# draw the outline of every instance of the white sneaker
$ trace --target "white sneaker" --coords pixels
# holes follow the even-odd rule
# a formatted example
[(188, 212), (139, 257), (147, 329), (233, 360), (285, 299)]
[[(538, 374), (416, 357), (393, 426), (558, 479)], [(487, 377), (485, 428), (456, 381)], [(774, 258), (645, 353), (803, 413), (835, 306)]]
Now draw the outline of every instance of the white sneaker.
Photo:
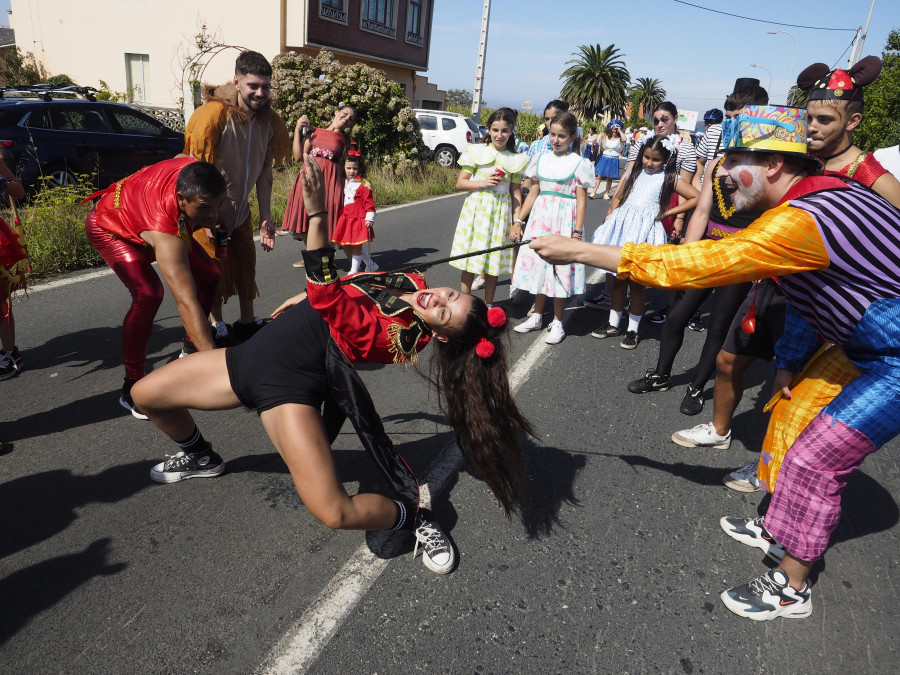
[(724, 435), (719, 435), (716, 431), (713, 423), (704, 423), (688, 429), (679, 431), (672, 434), (671, 438), (673, 442), (684, 447), (703, 447), (717, 449), (729, 449), (731, 442), (731, 434), (730, 430)]
[(484, 287), (485, 283), (485, 279), (480, 276), (476, 276), (471, 286), (471, 291), (475, 291), (480, 289)]
[(374, 262), (374, 259), (372, 262), (368, 264), (366, 268), (366, 272), (377, 272), (380, 268), (378, 264)]
[(541, 314), (532, 314), (527, 320), (514, 327), (514, 330), (519, 333), (525, 333), (542, 329), (542, 320), (543, 318)]
[(559, 344), (565, 337), (565, 333), (563, 327), (562, 322), (558, 320), (552, 320), (547, 329), (548, 334), (545, 338), (545, 343), (550, 344)]
[(724, 484), (729, 488), (736, 491), (748, 493), (754, 492), (760, 489), (759, 481), (757, 475), (759, 463), (758, 458), (748, 462), (746, 465), (726, 475), (723, 479)]
[(428, 569), (437, 574), (447, 574), (454, 570), (456, 559), (455, 551), (449, 538), (427, 510), (421, 509), (416, 518), (416, 527), (415, 531), (416, 543), (413, 555), (415, 559), (421, 543), (423, 555), (423, 563)]
[(535, 306), (533, 303), (532, 305), (529, 309), (526, 314), (526, 316), (530, 317), (534, 315), (535, 313)]

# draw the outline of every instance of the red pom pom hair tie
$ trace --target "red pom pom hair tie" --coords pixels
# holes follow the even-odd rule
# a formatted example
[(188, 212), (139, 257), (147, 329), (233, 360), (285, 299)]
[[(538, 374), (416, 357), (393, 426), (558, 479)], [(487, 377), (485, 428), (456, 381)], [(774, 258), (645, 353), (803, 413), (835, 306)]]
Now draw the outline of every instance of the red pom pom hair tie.
[(475, 350), (476, 355), (482, 359), (487, 359), (494, 355), (495, 351), (495, 345), (484, 337), (481, 337), (476, 345)]
[(487, 312), (487, 321), (491, 327), (498, 328), (506, 324), (507, 318), (506, 312), (501, 307), (490, 307)]

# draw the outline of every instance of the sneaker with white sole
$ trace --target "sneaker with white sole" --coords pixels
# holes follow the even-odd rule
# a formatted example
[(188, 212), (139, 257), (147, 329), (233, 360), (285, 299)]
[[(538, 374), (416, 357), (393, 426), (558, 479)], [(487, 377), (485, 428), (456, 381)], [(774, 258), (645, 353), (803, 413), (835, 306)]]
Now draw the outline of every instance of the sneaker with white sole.
[(598, 339), (604, 339), (618, 336), (622, 334), (621, 325), (613, 326), (608, 323), (606, 325), (591, 332), (591, 336)]
[(376, 272), (380, 270), (380, 266), (373, 260), (366, 267), (366, 272), (371, 273), (372, 273)]
[(475, 291), (480, 289), (484, 287), (485, 283), (485, 279), (480, 276), (476, 276), (471, 286), (471, 291)]
[(637, 331), (628, 330), (625, 333), (620, 345), (623, 349), (631, 350), (636, 348), (639, 342), (639, 336)]
[(562, 322), (558, 320), (553, 320), (549, 325), (547, 331), (547, 335), (545, 338), (545, 343), (553, 345), (559, 343), (564, 339), (566, 335), (563, 328)]
[(17, 376), (24, 367), (24, 361), (17, 347), (14, 346), (11, 350), (4, 350), (0, 349), (0, 381), (8, 380)]
[(543, 315), (536, 313), (530, 316), (523, 322), (514, 327), (514, 330), (519, 333), (525, 333), (533, 331), (541, 330)]
[(689, 429), (678, 431), (672, 434), (671, 439), (674, 443), (684, 447), (721, 449), (725, 450), (731, 447), (731, 433), (730, 429), (725, 435), (718, 434), (712, 422), (697, 425)]
[(439, 524), (434, 520), (430, 512), (421, 508), (416, 516), (416, 526), (415, 531), (416, 543), (413, 554), (414, 559), (421, 543), (423, 562), (428, 569), (437, 574), (447, 574), (453, 571), (456, 561), (455, 551), (449, 538), (443, 531)]
[(181, 451), (152, 467), (150, 473), (152, 480), (162, 483), (170, 483), (200, 477), (216, 477), (223, 473), (225, 466), (223, 459), (210, 448), (203, 452), (187, 454)]
[(720, 596), (727, 608), (737, 615), (757, 621), (771, 620), (778, 617), (793, 618), (806, 618), (812, 613), (811, 592), (809, 585), (798, 591), (790, 586), (787, 574), (783, 570), (774, 569), (746, 583), (724, 591)]
[(731, 489), (740, 492), (751, 493), (760, 489), (759, 481), (757, 476), (759, 463), (758, 458), (750, 461), (742, 467), (726, 475), (723, 479), (724, 484)]
[(131, 413), (134, 418), (141, 420), (148, 420), (148, 417), (138, 409), (133, 400), (130, 392), (134, 385), (139, 380), (132, 380), (125, 378), (122, 388), (119, 401), (120, 405)]
[(781, 562), (785, 554), (785, 548), (773, 538), (763, 525), (763, 517), (748, 519), (736, 517), (722, 517), (719, 522), (722, 529), (732, 538), (746, 545), (761, 549), (767, 557), (776, 562)]

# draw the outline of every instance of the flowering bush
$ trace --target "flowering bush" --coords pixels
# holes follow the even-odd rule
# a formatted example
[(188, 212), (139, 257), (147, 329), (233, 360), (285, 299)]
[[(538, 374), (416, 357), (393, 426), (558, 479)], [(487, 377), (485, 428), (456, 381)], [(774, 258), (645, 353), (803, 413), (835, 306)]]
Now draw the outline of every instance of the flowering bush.
[(306, 113), (313, 127), (328, 127), (340, 102), (344, 102), (354, 108), (357, 121), (351, 133), (368, 161), (376, 161), (392, 166), (397, 173), (403, 173), (420, 164), (429, 152), (422, 140), (418, 121), (399, 84), (387, 78), (383, 71), (358, 63), (347, 65), (339, 63), (329, 51), (323, 50), (315, 57), (285, 53), (280, 54), (272, 60), (273, 76), (274, 107), (284, 119), (290, 130), (294, 129), (297, 119)]

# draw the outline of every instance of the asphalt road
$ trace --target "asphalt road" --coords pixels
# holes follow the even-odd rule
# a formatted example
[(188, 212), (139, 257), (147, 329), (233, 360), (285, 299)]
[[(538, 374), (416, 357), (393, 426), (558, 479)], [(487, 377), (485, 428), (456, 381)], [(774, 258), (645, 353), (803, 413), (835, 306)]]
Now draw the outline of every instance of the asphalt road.
[[(574, 306), (567, 311), (566, 341), (548, 348), (539, 333), (511, 334), (513, 377), (518, 403), (539, 431), (525, 446), (530, 488), (522, 514), (507, 521), (482, 482), (456, 465), (451, 435), (423, 378), (409, 369), (365, 366), (360, 370), (399, 449), (431, 486), (433, 509), (459, 548), (459, 569), (438, 578), (413, 559), (409, 537), (329, 531), (308, 514), (253, 411), (198, 414), (200, 427), (229, 464), (222, 478), (158, 486), (147, 471), (170, 447), (160, 432), (126, 414), (116, 403), (122, 378), (120, 328), (129, 294), (113, 275), (88, 273), (36, 288), (15, 307), (26, 371), (0, 388), (0, 622), (0, 673), (241, 673), (306, 671), (316, 673), (894, 673), (897, 667), (898, 603), (897, 543), (900, 484), (896, 440), (868, 460), (847, 486), (844, 517), (825, 560), (815, 568), (811, 618), (755, 623), (733, 616), (717, 598), (722, 590), (766, 571), (763, 554), (729, 539), (717, 526), (721, 515), (757, 515), (763, 495), (729, 492), (720, 477), (751, 458), (764, 433), (763, 405), (770, 387), (770, 367), (755, 366), (734, 425), (735, 441), (729, 451), (689, 450), (670, 443), (670, 433), (709, 419), (711, 384), (702, 416), (686, 419), (677, 410), (704, 335), (689, 332), (675, 367), (675, 389), (638, 397), (624, 387), (656, 361), (659, 328), (644, 322), (642, 343), (633, 353), (588, 335), (603, 319), (597, 310)], [(374, 255), (384, 269), (447, 255), (463, 197), (456, 196), (380, 213)], [(258, 313), (267, 313), (304, 285), (303, 273), (290, 267), (301, 249), (281, 238), (273, 254), (260, 253)], [(378, 488), (380, 480), (348, 424), (333, 448), (347, 490)], [(183, 330), (168, 294), (155, 324), (148, 367), (159, 367), (176, 356)], [(445, 265), (428, 273), (431, 285), (457, 285), (459, 273)], [(608, 202), (589, 201), (588, 233), (600, 222)], [(225, 318), (236, 318), (236, 306), (228, 303)], [(527, 307), (510, 308), (518, 321)]]

